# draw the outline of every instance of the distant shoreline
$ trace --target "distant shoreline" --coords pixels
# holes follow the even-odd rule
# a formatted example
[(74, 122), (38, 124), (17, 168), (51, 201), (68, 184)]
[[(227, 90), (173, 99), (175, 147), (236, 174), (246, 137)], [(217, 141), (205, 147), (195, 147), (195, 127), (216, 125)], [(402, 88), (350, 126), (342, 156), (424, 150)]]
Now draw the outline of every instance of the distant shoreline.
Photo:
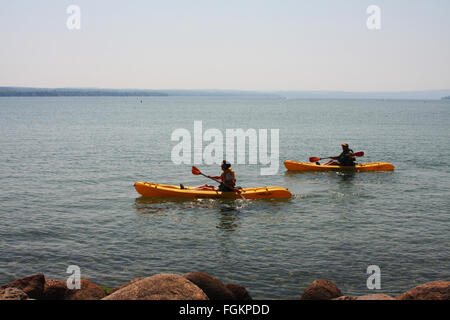
[(162, 92), (147, 90), (126, 90), (104, 89), (94, 89), (58, 88), (53, 89), (37, 88), (8, 87), (7, 87), (0, 87), (0, 97), (64, 97), (87, 96), (168, 96), (168, 94)]
[(143, 89), (114, 89), (92, 88), (45, 88), (23, 87), (0, 87), (0, 97), (228, 97), (251, 98), (280, 99), (349, 99), (402, 100), (450, 100), (450, 89), (422, 91), (388, 92), (355, 92), (333, 91), (270, 91), (266, 92), (260, 91), (229, 90), (195, 89), (190, 90), (186, 89), (149, 90)]

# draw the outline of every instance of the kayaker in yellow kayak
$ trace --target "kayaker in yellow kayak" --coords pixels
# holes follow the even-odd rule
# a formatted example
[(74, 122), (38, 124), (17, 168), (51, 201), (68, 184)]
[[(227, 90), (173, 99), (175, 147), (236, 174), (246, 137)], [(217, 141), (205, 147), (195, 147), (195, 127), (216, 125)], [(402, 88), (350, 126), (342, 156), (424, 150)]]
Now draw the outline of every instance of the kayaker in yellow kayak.
[[(206, 184), (193, 188), (188, 189), (195, 190), (212, 190), (216, 191), (229, 192), (233, 191), (232, 188), (235, 188), (236, 181), (234, 172), (231, 168), (231, 164), (224, 159), (221, 165), (222, 173), (220, 176), (211, 176), (207, 175), (208, 178), (219, 180), (222, 183), (217, 187)], [(184, 189), (184, 185), (180, 184), (181, 189)]]
[(236, 183), (235, 174), (233, 170), (231, 169), (231, 165), (228, 161), (224, 160), (221, 165), (222, 173), (220, 176), (207, 176), (210, 178), (217, 179), (221, 181), (221, 183), (218, 188), (217, 190), (220, 191), (225, 192), (229, 192), (234, 191), (230, 188), (234, 188)]
[(354, 166), (355, 164), (355, 159), (354, 152), (351, 148), (350, 150), (348, 143), (345, 143), (341, 145), (343, 150), (341, 154), (339, 156), (333, 157), (328, 157), (331, 159), (337, 161), (330, 161), (324, 164), (325, 165), (329, 165), (350, 166)]

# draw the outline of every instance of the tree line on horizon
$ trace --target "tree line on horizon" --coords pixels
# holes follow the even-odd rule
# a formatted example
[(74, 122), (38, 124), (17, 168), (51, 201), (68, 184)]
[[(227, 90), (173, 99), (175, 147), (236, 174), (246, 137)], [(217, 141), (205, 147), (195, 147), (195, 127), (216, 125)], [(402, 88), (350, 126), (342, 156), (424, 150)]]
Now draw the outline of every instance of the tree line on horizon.
[(27, 96), (29, 97), (50, 96), (48, 97), (57, 96), (168, 96), (168, 94), (164, 92), (153, 91), (149, 90), (141, 90), (119, 89), (84, 89), (68, 88), (50, 89), (32, 88), (10, 87), (0, 87), (0, 96), (7, 97)]

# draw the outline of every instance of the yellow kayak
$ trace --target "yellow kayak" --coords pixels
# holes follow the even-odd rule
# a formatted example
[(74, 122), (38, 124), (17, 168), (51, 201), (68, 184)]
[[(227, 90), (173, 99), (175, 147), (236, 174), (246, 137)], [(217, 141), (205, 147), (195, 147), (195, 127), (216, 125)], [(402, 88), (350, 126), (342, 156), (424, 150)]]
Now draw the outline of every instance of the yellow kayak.
[[(186, 186), (183, 190), (178, 186), (165, 185), (146, 182), (136, 182), (134, 186), (137, 192), (143, 196), (150, 197), (162, 197), (185, 198), (214, 198), (237, 199), (241, 199), (241, 196), (236, 192), (226, 192), (207, 190), (193, 190)], [(242, 196), (246, 199), (284, 199), (291, 198), (292, 196), (291, 192), (285, 188), (277, 187), (262, 187), (260, 188), (250, 188), (240, 189)]]
[(327, 165), (319, 165), (312, 163), (299, 162), (287, 160), (283, 163), (287, 169), (293, 171), (308, 171), (312, 172), (335, 171), (354, 171), (358, 172), (381, 171), (393, 171), (395, 167), (391, 164), (386, 162), (366, 163), (357, 164), (354, 166), (349, 166)]

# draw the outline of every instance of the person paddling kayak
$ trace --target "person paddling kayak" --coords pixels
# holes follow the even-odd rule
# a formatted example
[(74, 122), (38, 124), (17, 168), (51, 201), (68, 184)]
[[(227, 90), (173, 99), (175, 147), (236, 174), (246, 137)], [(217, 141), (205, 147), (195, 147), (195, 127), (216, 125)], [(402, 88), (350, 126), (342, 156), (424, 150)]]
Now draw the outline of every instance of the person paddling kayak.
[(342, 152), (339, 156), (335, 157), (330, 157), (330, 159), (335, 160), (337, 161), (330, 161), (324, 164), (325, 165), (331, 165), (350, 166), (354, 166), (355, 164), (355, 158), (353, 150), (349, 148), (349, 144), (345, 143), (341, 145), (343, 150)]
[(222, 173), (220, 176), (207, 176), (210, 178), (217, 179), (221, 181), (221, 183), (218, 188), (218, 191), (226, 192), (230, 192), (234, 190), (231, 189), (234, 188), (236, 183), (235, 174), (233, 170), (231, 169), (231, 165), (228, 161), (224, 160), (223, 161), (221, 165)]
[[(212, 190), (216, 191), (229, 192), (233, 191), (232, 188), (235, 188), (236, 181), (234, 172), (231, 168), (231, 164), (224, 159), (221, 165), (222, 173), (220, 176), (211, 176), (207, 175), (208, 178), (219, 180), (222, 183), (217, 187), (206, 184), (193, 188), (188, 189), (195, 190)], [(181, 183), (180, 188), (184, 190), (184, 187)]]

